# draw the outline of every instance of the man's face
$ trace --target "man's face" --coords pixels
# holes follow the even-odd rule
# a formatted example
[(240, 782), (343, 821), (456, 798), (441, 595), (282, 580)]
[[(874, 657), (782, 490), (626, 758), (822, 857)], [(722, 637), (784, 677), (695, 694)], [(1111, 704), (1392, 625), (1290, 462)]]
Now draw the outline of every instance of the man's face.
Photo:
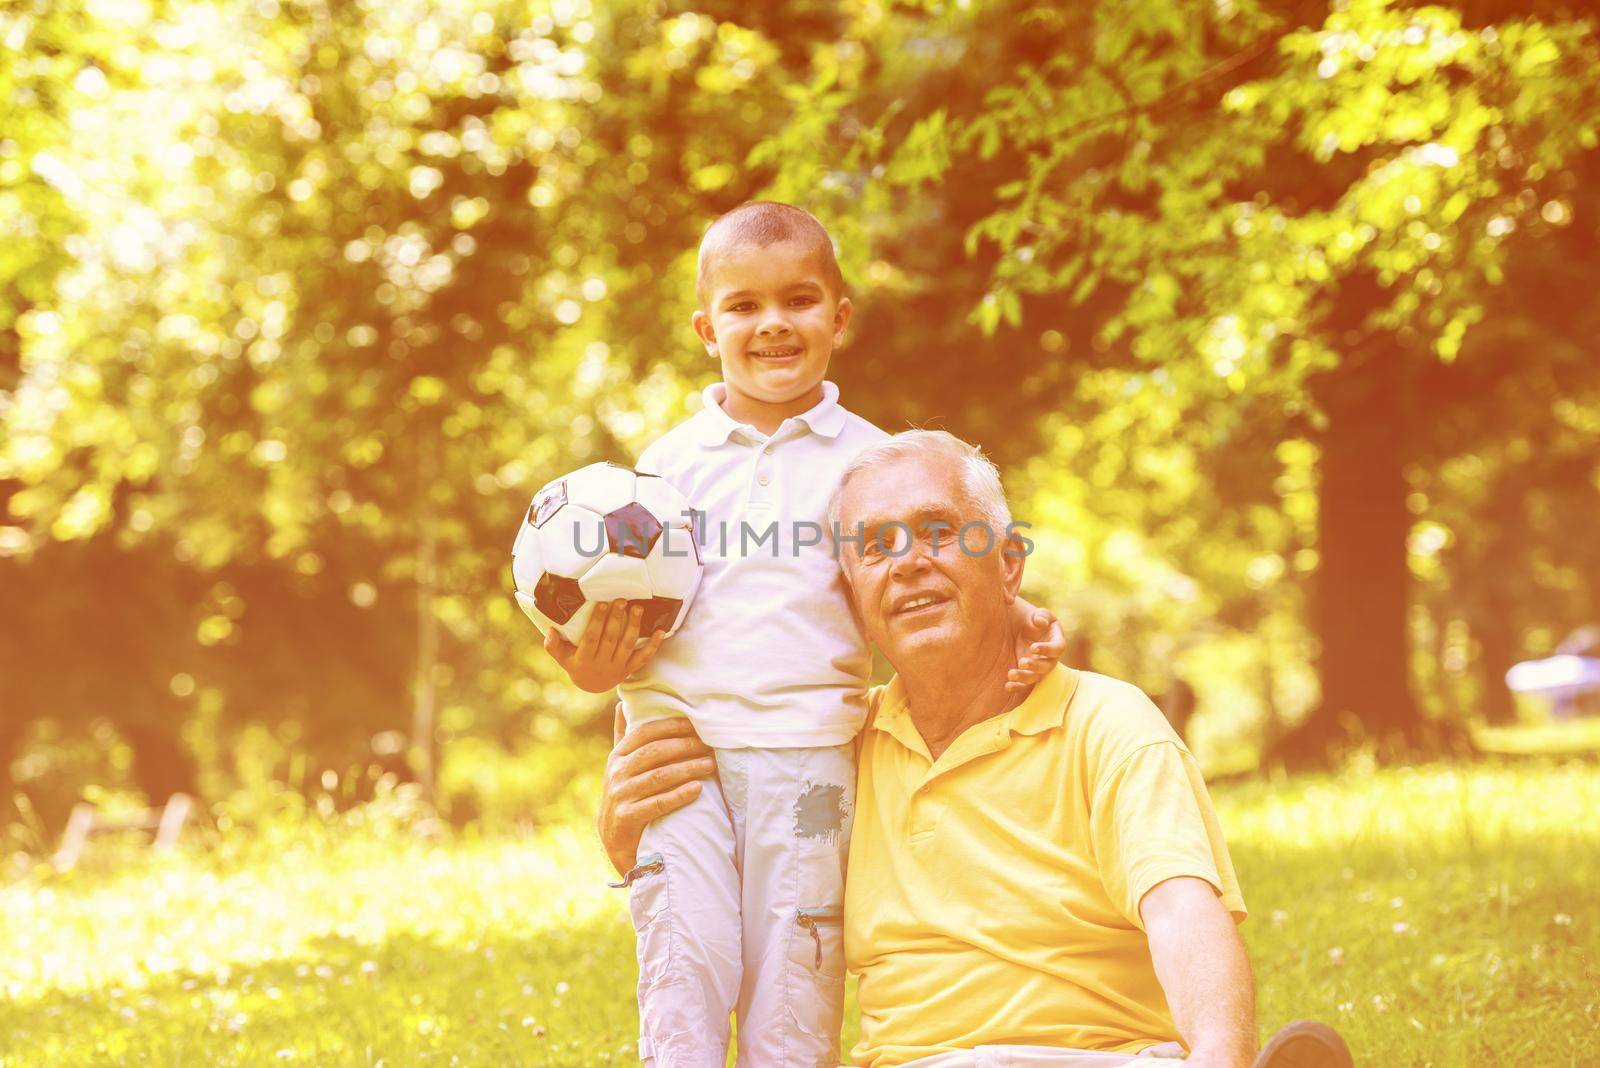
[(765, 247), (735, 246), (719, 255), (713, 268), (707, 308), (695, 314), (694, 327), (710, 353), (720, 359), (725, 383), (729, 392), (759, 403), (781, 405), (808, 398), (820, 389), (833, 348), (840, 343), (850, 316), (850, 302), (831, 291), (818, 254), (797, 242), (779, 241)]
[(853, 536), (864, 523), (864, 546), (841, 542), (842, 563), (868, 639), (899, 669), (928, 652), (944, 656), (977, 652), (990, 632), (1003, 634), (1008, 605), (1014, 600), (1022, 575), (1022, 557), (1004, 555), (1006, 530), (993, 530), (963, 488), (956, 460), (936, 456), (894, 460), (854, 475), (844, 490), (839, 517), (841, 535)]

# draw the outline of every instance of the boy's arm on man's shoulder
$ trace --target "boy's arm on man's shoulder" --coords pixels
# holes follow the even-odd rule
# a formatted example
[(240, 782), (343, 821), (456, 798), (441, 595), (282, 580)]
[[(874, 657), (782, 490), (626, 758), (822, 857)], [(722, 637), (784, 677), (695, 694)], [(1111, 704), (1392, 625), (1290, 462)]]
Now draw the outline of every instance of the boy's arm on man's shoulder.
[(1065, 640), (1059, 620), (1047, 609), (1037, 607), (1019, 596), (1014, 601), (1011, 610), (1017, 629), (1016, 667), (1008, 672), (1007, 692), (1021, 693), (1040, 681), (1060, 659), (1065, 650)]

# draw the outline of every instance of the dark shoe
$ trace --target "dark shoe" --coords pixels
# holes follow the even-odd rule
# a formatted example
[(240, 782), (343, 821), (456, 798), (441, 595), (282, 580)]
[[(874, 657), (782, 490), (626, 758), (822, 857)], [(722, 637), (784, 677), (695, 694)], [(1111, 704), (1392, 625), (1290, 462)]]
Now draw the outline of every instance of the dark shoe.
[(1324, 1024), (1313, 1021), (1296, 1021), (1285, 1026), (1270, 1039), (1254, 1063), (1254, 1068), (1353, 1068), (1353, 1061), (1347, 1045), (1334, 1029)]

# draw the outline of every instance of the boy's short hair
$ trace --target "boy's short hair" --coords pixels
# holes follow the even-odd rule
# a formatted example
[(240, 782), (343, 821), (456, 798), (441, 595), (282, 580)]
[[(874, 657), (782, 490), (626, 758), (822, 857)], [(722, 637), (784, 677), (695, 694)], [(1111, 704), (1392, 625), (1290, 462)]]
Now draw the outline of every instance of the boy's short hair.
[(696, 281), (697, 297), (702, 308), (707, 308), (710, 291), (710, 279), (718, 258), (728, 249), (740, 246), (766, 247), (779, 242), (790, 241), (800, 242), (821, 257), (826, 280), (836, 297), (843, 293), (843, 280), (831, 237), (821, 223), (809, 212), (789, 204), (771, 201), (749, 201), (719, 216), (706, 231), (699, 248)]

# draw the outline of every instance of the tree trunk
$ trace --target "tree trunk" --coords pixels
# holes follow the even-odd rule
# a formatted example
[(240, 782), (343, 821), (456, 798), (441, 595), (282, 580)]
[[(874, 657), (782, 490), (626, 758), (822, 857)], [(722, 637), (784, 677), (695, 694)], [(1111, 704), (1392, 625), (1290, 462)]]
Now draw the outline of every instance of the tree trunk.
[(1282, 737), (1269, 758), (1295, 767), (1324, 764), (1338, 751), (1371, 739), (1384, 751), (1409, 749), (1421, 740), (1424, 723), (1411, 689), (1407, 619), (1411, 583), (1406, 552), (1410, 525), (1403, 465), (1407, 456), (1406, 425), (1410, 414), (1403, 353), (1388, 334), (1376, 332), (1366, 335), (1341, 369), (1313, 382), (1313, 390), (1328, 423), (1320, 439), (1318, 545), (1319, 561), (1311, 607), (1311, 623), (1320, 646), (1317, 663), (1322, 703), (1305, 722)]
[(1517, 718), (1511, 693), (1505, 682), (1505, 673), (1517, 659), (1516, 633), (1509, 617), (1509, 608), (1497, 612), (1491, 603), (1491, 613), (1483, 620), (1474, 636), (1477, 642), (1476, 665), (1480, 688), (1480, 708), (1485, 722), (1491, 725), (1509, 725)]
[(0, 822), (9, 822), (18, 816), (13, 797), (15, 785), (12, 775), (12, 767), (20, 752), (23, 729), (26, 723), (18, 716), (13, 716), (0, 723)]
[(186, 793), (192, 796), (198, 793), (197, 769), (193, 758), (176, 732), (176, 725), (171, 730), (143, 725), (124, 725), (121, 729), (134, 753), (132, 777), (151, 807), (161, 807), (173, 793)]
[(1475, 666), (1480, 686), (1480, 709), (1486, 722), (1495, 726), (1515, 722), (1515, 706), (1505, 680), (1505, 672), (1518, 660), (1519, 638), (1516, 614), (1517, 601), (1530, 586), (1526, 561), (1522, 550), (1523, 498), (1522, 488), (1529, 475), (1517, 466), (1501, 471), (1491, 489), (1484, 514), (1489, 527), (1487, 547), (1465, 580), (1473, 585), (1475, 618), (1468, 618), (1477, 645)]
[(431, 499), (431, 491), (437, 468), (433, 441), (423, 443), (419, 483), (419, 540), (416, 585), (417, 636), (417, 658), (414, 684), (411, 734), (414, 766), (427, 805), (435, 805), (439, 746), (436, 719), (439, 634), (435, 603), (437, 580), (437, 514)]

